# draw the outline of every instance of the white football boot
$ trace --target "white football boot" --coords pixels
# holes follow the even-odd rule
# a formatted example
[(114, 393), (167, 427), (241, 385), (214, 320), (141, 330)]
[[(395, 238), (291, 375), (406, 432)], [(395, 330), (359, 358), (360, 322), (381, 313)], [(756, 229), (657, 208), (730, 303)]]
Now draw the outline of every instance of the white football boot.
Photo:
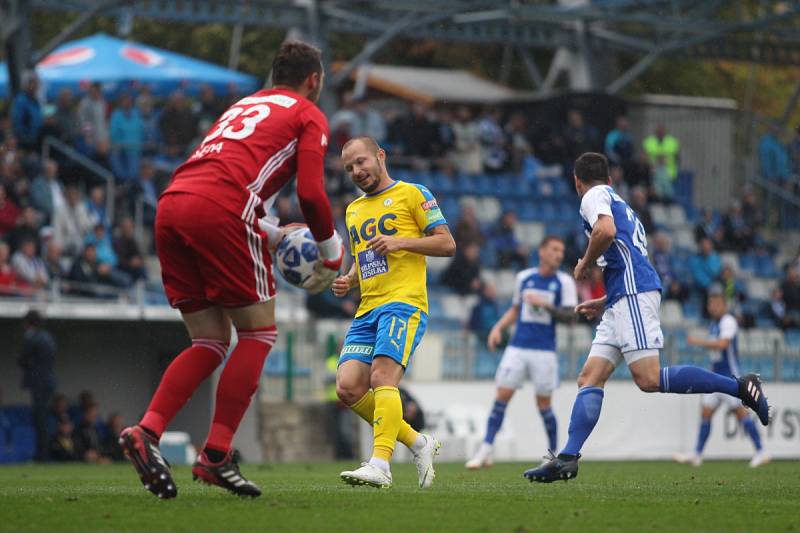
[(493, 465), (492, 456), (492, 446), (484, 442), (481, 445), (476, 454), (469, 460), (465, 463), (465, 467), (469, 470), (477, 470), (483, 468), (489, 468)]
[(392, 485), (392, 477), (390, 472), (385, 472), (380, 468), (371, 464), (366, 462), (362, 462), (360, 468), (353, 471), (345, 471), (341, 472), (340, 476), (343, 481), (348, 484), (354, 486), (364, 485), (376, 488), (390, 488)]
[(681, 454), (676, 454), (672, 457), (675, 461), (681, 464), (688, 464), (692, 466), (697, 467), (701, 466), (703, 461), (701, 456), (694, 452), (689, 453)]
[(419, 482), (419, 487), (425, 489), (431, 486), (435, 477), (435, 472), (433, 466), (434, 456), (438, 455), (442, 444), (431, 435), (422, 435), (426, 440), (425, 446), (419, 452), (414, 455), (413, 461), (417, 469)]
[(752, 468), (756, 468), (763, 465), (768, 464), (771, 460), (771, 456), (762, 450), (757, 452), (752, 458), (748, 465)]

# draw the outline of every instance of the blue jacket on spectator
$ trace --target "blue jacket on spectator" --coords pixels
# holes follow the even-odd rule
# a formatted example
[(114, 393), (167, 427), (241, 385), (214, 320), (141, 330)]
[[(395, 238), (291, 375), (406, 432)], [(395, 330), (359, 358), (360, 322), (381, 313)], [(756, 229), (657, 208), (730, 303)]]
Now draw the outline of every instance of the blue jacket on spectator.
[(699, 254), (692, 257), (690, 261), (690, 270), (696, 285), (704, 289), (708, 288), (720, 274), (722, 267), (721, 257), (717, 253), (713, 253), (707, 256)]
[(143, 122), (139, 112), (135, 107), (127, 111), (118, 108), (111, 114), (110, 125), (110, 138), (113, 146), (128, 149), (141, 150), (144, 140), (145, 135)]
[(95, 234), (90, 234), (86, 239), (86, 245), (92, 244), (96, 246), (97, 261), (101, 264), (107, 264), (113, 267), (117, 267), (118, 259), (113, 247), (111, 240), (107, 234), (100, 240)]
[(22, 91), (15, 96), (12, 105), (11, 116), (14, 132), (22, 145), (31, 145), (36, 143), (39, 137), (43, 121), (42, 112), (40, 104), (35, 98), (26, 92)]
[(790, 176), (789, 162), (789, 158), (787, 150), (783, 143), (775, 136), (771, 133), (766, 133), (762, 138), (759, 144), (759, 154), (762, 176), (767, 179), (783, 181), (788, 180)]

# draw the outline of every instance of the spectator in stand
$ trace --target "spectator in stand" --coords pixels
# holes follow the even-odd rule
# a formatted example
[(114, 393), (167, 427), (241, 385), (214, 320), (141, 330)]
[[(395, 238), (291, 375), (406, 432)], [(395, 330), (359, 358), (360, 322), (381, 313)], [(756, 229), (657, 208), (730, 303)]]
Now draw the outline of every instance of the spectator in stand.
[(765, 304), (765, 309), (764, 314), (774, 321), (776, 327), (785, 330), (800, 327), (800, 322), (788, 314), (784, 297), (781, 287), (775, 287), (772, 292), (770, 301)]
[(59, 462), (69, 462), (78, 461), (80, 457), (73, 438), (73, 433), (74, 427), (72, 422), (68, 419), (58, 421), (56, 433), (50, 437), (48, 447), (50, 459)]
[(179, 165), (183, 163), (185, 159), (185, 147), (176, 142), (167, 142), (166, 146), (163, 152), (159, 152), (153, 156), (152, 161), (157, 173), (163, 173), (171, 175)]
[(744, 282), (737, 278), (735, 271), (732, 265), (725, 263), (722, 268), (719, 277), (719, 282), (729, 310), (739, 320), (743, 315), (743, 304), (745, 304), (747, 297)]
[(102, 87), (100, 83), (96, 82), (91, 84), (86, 95), (80, 100), (77, 110), (77, 115), (83, 139), (86, 144), (86, 149), (94, 148), (95, 150), (104, 143), (107, 143), (109, 136), (107, 117), (107, 104), (102, 93)]
[(144, 266), (144, 262), (140, 247), (135, 237), (135, 228), (133, 219), (126, 217), (120, 223), (118, 229), (118, 234), (114, 242), (114, 249), (118, 258), (118, 266), (121, 271), (129, 275), (133, 281), (142, 280), (146, 280), (146, 270)]
[(628, 118), (623, 115), (616, 118), (615, 127), (607, 135), (605, 139), (605, 153), (610, 163), (614, 166), (620, 167), (624, 169), (628, 167), (633, 160), (635, 151), (633, 138), (629, 131), (630, 125)]
[(97, 255), (97, 259), (99, 263), (108, 265), (114, 269), (118, 263), (118, 259), (113, 247), (111, 239), (104, 224), (96, 224), (91, 232), (86, 239), (85, 244), (90, 244), (96, 246)]
[(331, 318), (352, 319), (357, 308), (354, 298), (350, 293), (343, 298), (339, 298), (333, 295), (332, 291), (322, 291), (321, 293), (315, 294), (306, 293), (306, 307), (311, 315), (318, 318)]
[(664, 298), (678, 300), (682, 302), (688, 298), (688, 290), (675, 275), (672, 263), (672, 250), (670, 238), (667, 234), (659, 231), (655, 233), (653, 250), (651, 256), (651, 260), (662, 282)]
[(188, 147), (189, 142), (193, 139), (197, 130), (197, 121), (188, 104), (182, 91), (176, 90), (170, 96), (161, 114), (160, 121), (160, 127), (162, 135), (168, 145), (177, 145), (180, 152), (184, 152)]
[(199, 97), (196, 102), (192, 107), (192, 111), (195, 116), (198, 123), (205, 122), (212, 124), (216, 121), (225, 110), (225, 105), (223, 100), (217, 97), (212, 86), (204, 83), (200, 88)]
[(780, 288), (783, 294), (783, 301), (785, 305), (787, 315), (793, 320), (800, 323), (800, 267), (793, 265), (787, 268), (785, 278), (781, 283)]
[(89, 216), (92, 226), (99, 224), (109, 227), (111, 225), (107, 215), (105, 192), (103, 186), (98, 185), (91, 188), (89, 192), (89, 196), (86, 201), (86, 210)]
[(436, 115), (435, 125), (437, 129), (436, 142), (434, 146), (433, 155), (436, 160), (435, 163), (437, 167), (442, 167), (449, 162), (445, 159), (455, 144), (455, 134), (453, 128), (454, 119), (452, 113), (447, 109), (442, 109)]
[(20, 290), (20, 284), (15, 271), (9, 261), (10, 253), (10, 246), (5, 242), (0, 239), (0, 295), (9, 296), (18, 295)]
[(284, 225), (294, 223), (304, 223), (303, 217), (298, 207), (290, 196), (286, 195), (282, 195), (277, 198), (274, 206), (276, 215), (279, 219), (281, 225)]
[(652, 233), (655, 229), (648, 201), (647, 193), (645, 189), (641, 187), (634, 187), (631, 192), (630, 205), (633, 209), (644, 227), (647, 234)]
[(788, 146), (790, 159), (791, 171), (795, 183), (800, 183), (800, 125), (795, 127), (795, 134)]
[(628, 202), (630, 201), (630, 189), (624, 177), (624, 169), (620, 166), (611, 166), (610, 171), (611, 185), (616, 193)]
[(489, 173), (498, 173), (503, 172), (507, 168), (509, 161), (509, 149), (506, 135), (501, 125), (502, 111), (498, 108), (491, 107), (484, 110), (484, 111), (478, 122), (479, 135), (481, 144), (481, 151), (483, 158), (483, 170)]
[(79, 134), (80, 130), (80, 124), (72, 91), (68, 88), (64, 88), (59, 91), (56, 101), (54, 119), (58, 132), (58, 138), (68, 144), (72, 144)]
[(64, 254), (74, 257), (81, 252), (85, 238), (92, 227), (92, 220), (81, 197), (79, 189), (74, 185), (66, 187), (65, 196), (66, 203), (59, 209), (55, 209), (53, 219), (54, 241), (58, 244)]
[(111, 150), (110, 157), (111, 167), (118, 181), (128, 182), (137, 178), (139, 174), (139, 167), (144, 141), (144, 125), (138, 109), (134, 107), (132, 97), (124, 92), (119, 98), (117, 108), (112, 112), (110, 122), (110, 136)]
[(33, 241), (35, 250), (39, 248), (37, 245), (41, 226), (40, 217), (36, 210), (31, 207), (25, 207), (21, 212), (18, 218), (16, 227), (6, 234), (6, 240), (14, 251), (18, 251), (23, 241), (29, 240)]
[(511, 151), (511, 169), (516, 175), (521, 171), (524, 159), (533, 154), (533, 149), (528, 136), (529, 129), (525, 115), (520, 112), (512, 114), (505, 128)]
[(102, 447), (102, 455), (110, 460), (114, 462), (121, 462), (127, 460), (119, 443), (120, 434), (125, 426), (121, 415), (117, 413), (112, 413), (107, 419), (106, 423), (107, 431)]
[(517, 217), (515, 211), (506, 211), (492, 230), (491, 240), (497, 253), (498, 268), (512, 268), (518, 270), (526, 269), (528, 252), (517, 240), (515, 231), (517, 222)]
[(379, 145), (386, 140), (388, 132), (387, 124), (383, 114), (369, 105), (363, 99), (355, 104), (355, 111), (361, 121), (363, 135), (373, 138)]
[(709, 239), (716, 244), (720, 244), (724, 236), (724, 229), (713, 209), (709, 207), (702, 208), (702, 218), (695, 227), (694, 234), (695, 242), (699, 244), (704, 239)]
[(463, 295), (471, 294), (477, 292), (480, 288), (480, 247), (476, 244), (471, 244), (464, 247), (458, 247), (456, 255), (442, 274), (440, 278), (440, 283), (451, 288), (456, 292)]
[(482, 170), (483, 166), (483, 160), (481, 152), (480, 129), (477, 122), (473, 118), (472, 113), (469, 108), (465, 106), (458, 107), (456, 118), (452, 125), (454, 137), (454, 148), (452, 152), (452, 161), (460, 173), (471, 175), (479, 174)]
[(762, 212), (757, 203), (755, 195), (751, 189), (747, 188), (743, 194), (741, 203), (742, 215), (745, 224), (754, 230), (762, 226), (764, 222)]
[(58, 425), (63, 421), (71, 421), (68, 412), (68, 403), (65, 394), (54, 394), (48, 417), (48, 434), (53, 435), (58, 431)]
[(142, 152), (144, 156), (151, 157), (157, 153), (161, 142), (160, 121), (160, 112), (155, 109), (152, 97), (143, 97), (147, 93), (141, 92), (136, 100), (136, 104), (142, 123)]
[(480, 289), (478, 302), (472, 308), (467, 326), (470, 331), (476, 335), (480, 345), (486, 345), (489, 334), (495, 324), (499, 321), (501, 314), (498, 307), (497, 298), (497, 290), (495, 284), (488, 282), (483, 282)]
[(748, 223), (744, 216), (742, 206), (739, 201), (734, 200), (723, 220), (723, 249), (732, 251), (743, 252), (747, 251), (753, 248), (756, 240), (756, 228)]
[(699, 252), (692, 257), (690, 261), (690, 270), (695, 287), (703, 296), (704, 302), (709, 288), (719, 276), (722, 269), (722, 265), (720, 257), (715, 250), (713, 242), (708, 238), (704, 238), (700, 241), (699, 248)]
[(49, 282), (49, 276), (47, 268), (44, 262), (37, 254), (37, 240), (30, 238), (26, 238), (20, 242), (19, 249), (12, 255), (11, 262), (18, 280), (20, 280), (33, 290), (37, 291), (46, 287)]
[(63, 257), (62, 256), (61, 247), (51, 239), (43, 246), (44, 263), (48, 273), (48, 277), (51, 281), (62, 280), (66, 275), (66, 271)]
[(131, 191), (131, 212), (136, 212), (136, 199), (141, 198), (143, 209), (143, 223), (149, 227), (153, 227), (155, 220), (155, 216), (158, 199), (158, 190), (155, 183), (156, 173), (156, 168), (151, 160), (145, 158), (142, 162), (138, 179)]
[(83, 461), (91, 463), (108, 463), (109, 461), (102, 455), (104, 436), (101, 430), (102, 422), (99, 418), (96, 404), (91, 404), (86, 407), (83, 418), (79, 425), (74, 437), (76, 447)]
[(586, 301), (603, 297), (605, 294), (605, 289), (602, 269), (596, 266), (591, 268), (588, 278), (577, 283), (577, 285), (579, 296), (579, 301)]
[(677, 138), (667, 133), (664, 124), (658, 124), (653, 135), (648, 136), (643, 143), (644, 152), (646, 153), (651, 167), (655, 168), (662, 164), (665, 165), (666, 174), (673, 183), (677, 179), (680, 151), (680, 144)]
[(59, 171), (57, 161), (47, 158), (42, 163), (42, 172), (36, 177), (32, 181), (30, 188), (31, 205), (37, 210), (43, 214), (47, 222), (51, 222), (56, 209), (63, 209), (65, 200), (63, 187), (58, 177)]
[(601, 144), (597, 130), (593, 127), (585, 122), (583, 115), (580, 111), (573, 109), (568, 111), (567, 116), (567, 123), (564, 129), (563, 136), (566, 145), (568, 160), (571, 169), (572, 162), (585, 152), (594, 152), (598, 151)]
[(23, 319), (24, 337), (22, 350), (18, 359), (18, 363), (22, 370), (23, 376), (22, 387), (30, 390), (33, 415), (33, 423), (36, 433), (37, 451), (35, 460), (42, 461), (47, 460), (49, 455), (48, 442), (48, 415), (56, 385), (55, 365), (56, 349), (56, 344), (52, 336), (45, 328), (42, 316), (36, 311), (27, 311)]
[(453, 234), (455, 240), (458, 246), (466, 246), (474, 243), (480, 246), (484, 245), (485, 237), (482, 232), (475, 212), (475, 208), (471, 205), (465, 205), (462, 210), (461, 217), (456, 224)]
[(22, 76), (22, 90), (17, 93), (11, 105), (11, 116), (14, 133), (18, 140), (20, 148), (29, 151), (36, 151), (40, 147), (43, 118), (42, 109), (37, 97), (39, 82), (38, 78), (33, 71), (25, 71)]
[(672, 203), (674, 196), (674, 181), (670, 174), (670, 170), (667, 165), (665, 156), (661, 155), (656, 158), (656, 164), (652, 170), (653, 193), (656, 199), (661, 202), (668, 204)]
[(786, 148), (781, 139), (783, 133), (779, 124), (775, 122), (771, 122), (768, 127), (759, 144), (759, 157), (762, 177), (767, 180), (783, 185), (790, 184), (790, 166), (789, 155)]
[(355, 108), (355, 101), (351, 91), (346, 91), (342, 96), (339, 108), (332, 115), (329, 123), (329, 127), (335, 142), (334, 148), (340, 149), (351, 138), (363, 135), (365, 129), (363, 119)]
[(21, 212), (15, 203), (7, 196), (7, 192), (5, 187), (0, 184), (0, 238), (5, 237), (16, 225)]
[(112, 275), (111, 265), (99, 263), (97, 259), (97, 250), (93, 244), (87, 244), (81, 255), (74, 261), (67, 278), (72, 282), (68, 290), (73, 294), (91, 297), (107, 297), (114, 294), (110, 289), (116, 285)]

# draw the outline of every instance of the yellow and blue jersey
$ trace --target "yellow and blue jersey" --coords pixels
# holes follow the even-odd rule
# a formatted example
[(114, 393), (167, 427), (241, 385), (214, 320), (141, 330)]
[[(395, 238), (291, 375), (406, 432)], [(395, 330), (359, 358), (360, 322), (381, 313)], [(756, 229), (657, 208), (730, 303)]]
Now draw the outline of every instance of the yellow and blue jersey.
[(390, 236), (420, 238), (437, 226), (447, 223), (434, 197), (425, 186), (396, 180), (392, 185), (380, 191), (360, 197), (348, 206), (345, 217), (350, 240), (350, 248), (356, 264), (362, 299), (355, 317), (361, 316), (373, 309), (389, 303), (405, 303), (427, 312), (426, 259), (424, 255), (403, 251), (392, 252), (386, 257), (366, 246), (369, 240), (380, 234)]
[(424, 255), (403, 251), (394, 252), (385, 257), (368, 247), (367, 242), (379, 234), (391, 236), (419, 238), (430, 232), (435, 226), (445, 225), (446, 221), (430, 191), (421, 185), (397, 181), (388, 187), (375, 193), (366, 195), (352, 202), (347, 208), (346, 219), (352, 253), (354, 257), (361, 290), (362, 300), (353, 322), (347, 334), (338, 364), (355, 359), (370, 365), (375, 356), (389, 356), (405, 368), (424, 333), (427, 321), (426, 259)]

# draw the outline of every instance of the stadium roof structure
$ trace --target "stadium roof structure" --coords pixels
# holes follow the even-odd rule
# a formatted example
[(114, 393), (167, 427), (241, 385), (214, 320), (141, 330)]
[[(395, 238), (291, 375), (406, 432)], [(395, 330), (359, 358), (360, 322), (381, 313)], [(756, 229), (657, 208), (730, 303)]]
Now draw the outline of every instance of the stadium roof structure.
[[(308, 39), (324, 46), (334, 32), (369, 35), (369, 42), (332, 81), (339, 83), (394, 38), (433, 39), (441, 41), (502, 44), (522, 58), (534, 88), (545, 90), (553, 84), (555, 70), (579, 63), (586, 72), (582, 89), (601, 90), (614, 94), (622, 89), (663, 56), (676, 56), (703, 59), (721, 59), (780, 65), (800, 65), (800, 3), (796, 0), (748, 2), (729, 0), (392, 0), (0, 0), (0, 24), (5, 42), (25, 24), (20, 22), (31, 9), (47, 9), (80, 13), (76, 20), (38, 54), (30, 54), (29, 62), (44, 56), (79, 26), (99, 13), (116, 15), (123, 19), (139, 18), (200, 23), (223, 23), (241, 26), (263, 26), (298, 30)], [(602, 58), (621, 54), (634, 59), (633, 65), (607, 84), (595, 71)], [(537, 48), (572, 53), (571, 60), (556, 55), (548, 73), (542, 75), (530, 52)]]
[[(370, 64), (361, 66), (358, 71), (352, 73), (351, 78), (366, 76), (366, 87), (409, 100), (431, 104), (435, 102), (454, 103), (498, 103), (514, 99), (521, 94), (510, 88), (482, 78), (466, 70), (443, 69), (387, 65)], [(336, 64), (333, 72), (337, 71)]]

